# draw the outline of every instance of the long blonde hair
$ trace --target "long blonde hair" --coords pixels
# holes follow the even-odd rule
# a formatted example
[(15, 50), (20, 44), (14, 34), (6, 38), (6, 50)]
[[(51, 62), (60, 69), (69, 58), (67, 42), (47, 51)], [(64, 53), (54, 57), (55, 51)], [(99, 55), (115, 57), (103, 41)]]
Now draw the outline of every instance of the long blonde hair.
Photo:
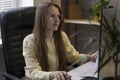
[[(37, 48), (37, 50), (36, 55), (40, 64), (40, 66), (41, 66), (43, 70), (48, 71), (49, 69), (48, 55), (46, 54), (48, 54), (48, 50), (47, 45), (45, 39), (45, 29), (47, 25), (47, 22), (46, 17), (48, 12), (48, 8), (52, 6), (56, 6), (54, 7), (58, 8), (59, 11), (61, 15), (62, 15), (61, 10), (58, 5), (55, 4), (50, 2), (46, 2), (48, 3), (43, 3), (37, 6), (35, 18), (35, 22), (34, 26), (33, 33), (35, 37), (36, 43), (35, 41)], [(56, 49), (57, 53), (56, 54), (58, 55), (59, 65), (59, 70), (65, 70), (66, 60), (64, 46), (65, 48), (64, 43), (62, 37), (62, 31), (63, 21), (64, 23), (63, 16), (62, 18), (61, 16), (60, 21), (59, 27), (57, 31), (54, 31), (54, 35), (53, 33)]]

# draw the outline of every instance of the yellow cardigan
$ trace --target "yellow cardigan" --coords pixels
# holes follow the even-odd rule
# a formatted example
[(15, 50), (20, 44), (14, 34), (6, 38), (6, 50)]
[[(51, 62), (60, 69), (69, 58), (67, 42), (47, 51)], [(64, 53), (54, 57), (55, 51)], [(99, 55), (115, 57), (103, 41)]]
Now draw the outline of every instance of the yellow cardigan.
[[(31, 34), (27, 36), (26, 36), (23, 42), (23, 55), (25, 59), (26, 66), (25, 67), (25, 75), (32, 79), (33, 80), (49, 80), (49, 76), (51, 72), (42, 71), (42, 69), (38, 62), (38, 61), (35, 55), (36, 49), (34, 36), (35, 35)], [(79, 58), (81, 58), (81, 61), (78, 63), (81, 64), (87, 61), (88, 60), (88, 56), (84, 54), (81, 54), (77, 51), (75, 49), (71, 43), (70, 42), (70, 41), (65, 32), (62, 32), (63, 40), (64, 38), (64, 43), (66, 47), (66, 56), (68, 61), (72, 63), (78, 59)], [(48, 60), (50, 64), (49, 65), (49, 69), (50, 67), (49, 71), (54, 71), (58, 70), (58, 64), (59, 66), (58, 59), (58, 58), (56, 54), (55, 55), (56, 50), (55, 48), (54, 37), (52, 40), (48, 39), (46, 39), (47, 44), (48, 48)]]

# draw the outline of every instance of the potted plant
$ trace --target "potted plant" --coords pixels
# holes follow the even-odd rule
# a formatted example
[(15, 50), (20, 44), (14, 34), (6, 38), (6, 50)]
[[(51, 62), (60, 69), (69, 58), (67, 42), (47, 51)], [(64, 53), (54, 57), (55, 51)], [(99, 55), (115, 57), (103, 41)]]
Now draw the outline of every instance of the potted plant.
[[(117, 18), (117, 13), (118, 9), (117, 7), (112, 9), (114, 10), (113, 12), (115, 13), (111, 15), (113, 16), (109, 16), (109, 19), (108, 17), (107, 19), (108, 15), (107, 13), (107, 17), (104, 15), (100, 15), (102, 16), (101, 27), (102, 32), (104, 35), (105, 36), (101, 38), (102, 44), (101, 42), (101, 46), (100, 57), (99, 55), (100, 59), (100, 62), (99, 71), (108, 63), (112, 60), (114, 63), (114, 75), (115, 76), (111, 77), (112, 76), (104, 78), (103, 80), (120, 80), (120, 75), (119, 75), (120, 73), (118, 72), (119, 70), (118, 71), (119, 67), (118, 67), (120, 64), (120, 21), (118, 19), (120, 18)], [(107, 59), (106, 57), (107, 55)]]
[(101, 10), (106, 9), (114, 7), (110, 5), (109, 6), (110, 0), (99, 0), (98, 2), (91, 6), (88, 10), (89, 17), (90, 19), (94, 19), (95, 21), (99, 22), (101, 18)]

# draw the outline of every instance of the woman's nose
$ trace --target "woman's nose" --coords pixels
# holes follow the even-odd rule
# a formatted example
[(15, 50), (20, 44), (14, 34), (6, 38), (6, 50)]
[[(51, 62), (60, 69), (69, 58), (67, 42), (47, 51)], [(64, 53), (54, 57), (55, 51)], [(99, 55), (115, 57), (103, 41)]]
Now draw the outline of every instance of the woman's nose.
[(59, 21), (60, 20), (58, 16), (57, 15), (54, 19), (56, 20), (54, 21)]

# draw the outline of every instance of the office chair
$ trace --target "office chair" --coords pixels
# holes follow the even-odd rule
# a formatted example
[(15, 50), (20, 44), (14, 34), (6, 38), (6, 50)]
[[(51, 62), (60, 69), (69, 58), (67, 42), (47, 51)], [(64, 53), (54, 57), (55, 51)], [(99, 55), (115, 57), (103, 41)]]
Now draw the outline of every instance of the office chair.
[(36, 7), (23, 7), (19, 8), (16, 8), (8, 10), (1, 12), (0, 17), (1, 34), (2, 40), (3, 51), (5, 62), (6, 68), (6, 72), (2, 74), (6, 77), (6, 80), (21, 80), (21, 78), (24, 79), (21, 77), (25, 76), (25, 73), (24, 69), (25, 63), (22, 53), (22, 46), (23, 40), (25, 36), (31, 33), (33, 28), (34, 22), (35, 11)]

